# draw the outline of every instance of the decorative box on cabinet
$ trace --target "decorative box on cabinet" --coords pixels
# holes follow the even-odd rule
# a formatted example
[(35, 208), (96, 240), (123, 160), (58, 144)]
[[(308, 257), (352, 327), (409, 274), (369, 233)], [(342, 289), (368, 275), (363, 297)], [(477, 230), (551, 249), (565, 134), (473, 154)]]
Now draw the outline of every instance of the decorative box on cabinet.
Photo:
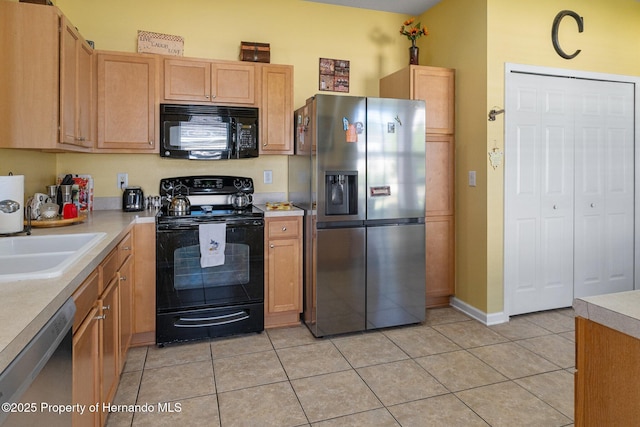
[(159, 129), (157, 125), (158, 110), (157, 103), (157, 57), (153, 55), (98, 52), (97, 57), (97, 133), (97, 147), (99, 152), (149, 152), (154, 153), (158, 152), (158, 142)]
[(193, 59), (176, 59), (164, 58), (164, 88), (163, 103), (187, 103), (243, 104), (254, 105), (256, 101), (255, 88), (255, 65), (231, 61), (217, 61)]
[(449, 306), (449, 298), (455, 292), (454, 257), (455, 232), (454, 227), (454, 214), (455, 122), (455, 100), (454, 96), (455, 84), (455, 70), (446, 68), (410, 65), (381, 79), (379, 87), (381, 97), (425, 100), (426, 104), (426, 231), (426, 245), (425, 252), (427, 268), (426, 277), (426, 307)]
[(94, 125), (92, 79), (92, 58), (93, 51), (57, 7), (9, 1), (0, 1), (0, 48), (3, 58), (0, 64), (0, 116), (4, 118), (0, 129), (0, 148), (23, 148), (53, 151), (87, 151), (92, 147), (94, 139)]
[(298, 324), (302, 310), (302, 216), (280, 216), (266, 218), (265, 225), (265, 328)]

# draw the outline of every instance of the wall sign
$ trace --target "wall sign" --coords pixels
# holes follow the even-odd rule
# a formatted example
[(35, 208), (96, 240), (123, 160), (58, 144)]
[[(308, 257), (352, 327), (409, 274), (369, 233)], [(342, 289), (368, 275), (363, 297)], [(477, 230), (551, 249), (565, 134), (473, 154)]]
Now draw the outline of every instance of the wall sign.
[(319, 90), (324, 91), (349, 92), (350, 61), (324, 58), (320, 58), (319, 63)]
[(584, 28), (583, 18), (579, 16), (576, 12), (568, 10), (564, 10), (559, 12), (554, 19), (552, 29), (552, 40), (553, 46), (557, 53), (562, 57), (566, 59), (571, 59), (577, 56), (581, 51), (580, 49), (576, 50), (573, 54), (566, 54), (560, 46), (558, 40), (558, 29), (561, 22), (564, 17), (567, 16), (573, 17), (578, 26), (578, 32), (582, 33)]

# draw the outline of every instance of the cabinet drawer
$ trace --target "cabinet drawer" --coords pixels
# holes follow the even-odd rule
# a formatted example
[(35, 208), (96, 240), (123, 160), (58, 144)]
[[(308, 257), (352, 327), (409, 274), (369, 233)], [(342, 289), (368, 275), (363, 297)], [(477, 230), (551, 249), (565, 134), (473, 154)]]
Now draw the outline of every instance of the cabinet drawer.
[(133, 242), (132, 233), (128, 233), (120, 242), (117, 247), (118, 257), (118, 268), (120, 268), (124, 263), (129, 256), (133, 255)]
[(100, 281), (98, 271), (94, 270), (90, 275), (74, 293), (73, 298), (76, 305), (76, 310), (73, 327), (73, 331), (75, 332), (81, 324), (95, 304), (100, 292), (99, 287)]
[(269, 239), (288, 238), (295, 238), (299, 236), (299, 221), (296, 217), (291, 219), (268, 219), (268, 224), (267, 231)]
[(101, 278), (101, 285), (99, 291), (101, 295), (105, 289), (107, 284), (116, 276), (119, 265), (118, 254), (117, 249), (110, 252), (100, 265), (99, 267)]

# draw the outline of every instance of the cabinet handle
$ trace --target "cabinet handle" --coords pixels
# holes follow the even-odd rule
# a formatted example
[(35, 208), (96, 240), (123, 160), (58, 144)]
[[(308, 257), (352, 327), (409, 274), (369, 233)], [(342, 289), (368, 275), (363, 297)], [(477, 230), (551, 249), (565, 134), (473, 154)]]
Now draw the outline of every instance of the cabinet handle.
[(132, 249), (128, 246), (126, 246), (122, 248), (122, 250), (129, 251)]
[(106, 305), (108, 306), (103, 306), (102, 309), (105, 310), (110, 310), (110, 305)]
[(596, 207), (595, 206), (595, 203), (591, 203), (590, 206), (592, 208)]
[(122, 281), (126, 281), (127, 279), (127, 277), (125, 276), (121, 276), (120, 279)]
[(97, 315), (99, 316), (95, 316), (94, 319), (97, 320), (102, 320), (106, 319), (106, 315)]
[(211, 99), (214, 99), (218, 96), (216, 94), (212, 94)]
[(153, 145), (153, 141), (151, 139), (149, 142), (150, 145)]
[(556, 210), (557, 210), (557, 205), (553, 205), (553, 209)]
[(287, 231), (287, 230), (286, 226), (283, 226), (282, 229), (283, 233), (285, 231)]
[(270, 244), (270, 248), (274, 248), (274, 245), (272, 244)]
[(208, 99), (211, 97), (209, 95), (205, 95), (205, 98)]

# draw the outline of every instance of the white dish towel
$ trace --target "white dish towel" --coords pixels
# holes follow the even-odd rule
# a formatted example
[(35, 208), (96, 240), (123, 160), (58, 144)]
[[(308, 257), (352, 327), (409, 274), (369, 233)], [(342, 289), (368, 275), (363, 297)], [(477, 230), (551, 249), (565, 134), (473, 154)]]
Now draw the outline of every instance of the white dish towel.
[(199, 231), (200, 255), (200, 264), (202, 268), (218, 266), (223, 265), (225, 261), (226, 231), (226, 223), (217, 223), (215, 224), (199, 224)]

